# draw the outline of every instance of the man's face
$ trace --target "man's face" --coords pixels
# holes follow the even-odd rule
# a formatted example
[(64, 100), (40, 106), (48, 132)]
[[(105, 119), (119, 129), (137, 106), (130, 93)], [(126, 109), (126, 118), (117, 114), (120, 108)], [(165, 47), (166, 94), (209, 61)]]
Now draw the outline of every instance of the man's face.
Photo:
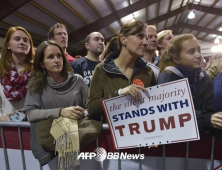
[(147, 31), (148, 39), (148, 43), (147, 50), (156, 50), (157, 46), (157, 34), (156, 30), (155, 30), (152, 28), (148, 28)]
[(104, 44), (104, 38), (99, 32), (95, 32), (91, 34), (89, 40), (89, 42), (85, 44), (87, 50), (89, 50), (89, 52), (93, 53), (99, 56), (104, 50), (105, 45)]
[(68, 45), (68, 36), (67, 32), (65, 28), (55, 28), (54, 31), (54, 38), (51, 40), (53, 40), (60, 44), (60, 46), (64, 49), (66, 49)]

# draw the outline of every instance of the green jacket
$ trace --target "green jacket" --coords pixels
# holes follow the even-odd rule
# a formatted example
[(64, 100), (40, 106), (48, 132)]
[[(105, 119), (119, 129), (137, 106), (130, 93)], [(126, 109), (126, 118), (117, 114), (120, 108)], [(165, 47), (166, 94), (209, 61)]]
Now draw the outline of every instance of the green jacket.
[(91, 83), (90, 87), (89, 98), (88, 96), (87, 109), (89, 114), (91, 118), (100, 119), (100, 115), (103, 115), (103, 110), (101, 102), (103, 100), (117, 96), (118, 96), (118, 90), (126, 87), (132, 84), (135, 79), (140, 79), (143, 83), (145, 88), (151, 86), (156, 85), (156, 81), (152, 69), (148, 66), (146, 64), (142, 59), (136, 59), (135, 67), (132, 76), (130, 80), (124, 75), (114, 63), (114, 59), (118, 57), (120, 53), (116, 52), (115, 53), (111, 53), (106, 59), (105, 61), (97, 65), (94, 72)]

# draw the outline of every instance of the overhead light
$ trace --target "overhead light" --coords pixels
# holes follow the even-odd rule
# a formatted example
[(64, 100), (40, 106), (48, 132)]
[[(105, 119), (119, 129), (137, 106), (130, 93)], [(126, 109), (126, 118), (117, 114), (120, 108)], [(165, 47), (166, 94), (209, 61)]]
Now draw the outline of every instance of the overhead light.
[(135, 21), (135, 17), (133, 13), (132, 16), (133, 14), (133, 19), (130, 21), (133, 22)]
[(196, 17), (195, 16), (194, 11), (190, 11), (189, 16), (188, 14), (188, 19), (192, 19)]
[(217, 37), (214, 41), (215, 44), (218, 44), (220, 42), (218, 38)]
[(211, 51), (215, 52), (219, 52), (219, 48), (221, 48), (219, 46), (215, 46), (211, 48)]
[(222, 27), (221, 28), (220, 26), (219, 31), (222, 31)]
[(211, 51), (214, 52), (222, 52), (221, 48), (222, 50), (222, 46), (220, 45), (217, 46), (215, 46), (211, 48)]

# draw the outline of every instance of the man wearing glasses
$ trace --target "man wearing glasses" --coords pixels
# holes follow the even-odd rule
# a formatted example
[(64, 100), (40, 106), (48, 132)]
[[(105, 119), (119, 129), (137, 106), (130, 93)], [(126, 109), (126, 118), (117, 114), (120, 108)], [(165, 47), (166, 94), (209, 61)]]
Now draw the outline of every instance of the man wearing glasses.
[(68, 46), (68, 35), (67, 31), (66, 26), (60, 23), (56, 23), (54, 26), (49, 29), (48, 36), (48, 40), (52, 40), (57, 42), (63, 49), (65, 54), (66, 54), (66, 57), (69, 63), (70, 63), (76, 59), (70, 55), (66, 52), (66, 50)]

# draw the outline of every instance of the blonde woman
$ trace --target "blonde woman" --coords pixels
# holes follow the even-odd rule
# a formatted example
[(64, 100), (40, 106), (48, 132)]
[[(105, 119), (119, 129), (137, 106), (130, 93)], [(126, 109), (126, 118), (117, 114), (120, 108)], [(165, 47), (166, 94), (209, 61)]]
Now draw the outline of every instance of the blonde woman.
[(188, 79), (193, 99), (194, 106), (196, 114), (199, 131), (200, 133), (209, 132), (213, 135), (218, 136), (216, 137), (222, 138), (222, 131), (219, 129), (222, 129), (222, 112), (218, 112), (216, 113), (214, 104), (213, 85), (211, 80), (207, 74), (201, 70), (201, 62), (203, 58), (201, 52), (201, 48), (195, 36), (191, 34), (183, 34), (173, 37), (169, 44), (164, 51), (160, 63), (160, 74), (157, 81), (157, 84), (160, 84), (186, 78)]

